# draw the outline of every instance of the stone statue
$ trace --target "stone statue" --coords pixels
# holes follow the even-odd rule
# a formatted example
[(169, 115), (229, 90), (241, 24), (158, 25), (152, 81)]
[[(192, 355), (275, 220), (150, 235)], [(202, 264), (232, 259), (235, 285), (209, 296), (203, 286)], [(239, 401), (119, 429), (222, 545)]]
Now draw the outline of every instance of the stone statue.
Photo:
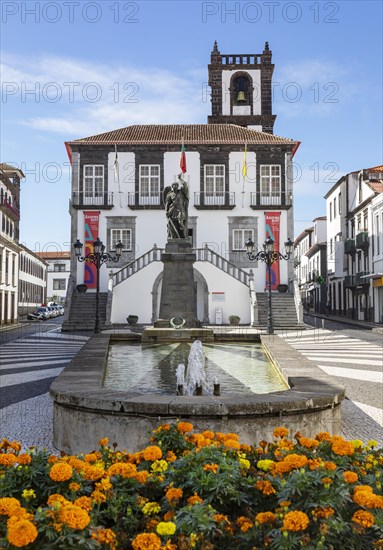
[(182, 174), (178, 174), (178, 181), (165, 188), (163, 194), (167, 219), (168, 239), (188, 239), (188, 214), (189, 192), (188, 186), (186, 182), (182, 177)]

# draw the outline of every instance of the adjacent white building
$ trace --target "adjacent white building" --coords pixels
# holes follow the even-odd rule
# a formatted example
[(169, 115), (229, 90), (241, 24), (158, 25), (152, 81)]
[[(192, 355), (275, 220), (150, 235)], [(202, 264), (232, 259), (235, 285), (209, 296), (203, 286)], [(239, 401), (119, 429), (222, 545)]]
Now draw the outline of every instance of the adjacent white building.
[(20, 245), (19, 260), (18, 283), (18, 302), (19, 316), (25, 315), (39, 306), (46, 303), (47, 296), (46, 292), (47, 288), (47, 263), (36, 254), (23, 245)]
[(71, 251), (49, 251), (38, 253), (38, 255), (47, 265), (47, 288), (46, 292), (47, 298), (47, 302), (55, 302), (64, 305), (67, 291), (71, 265)]

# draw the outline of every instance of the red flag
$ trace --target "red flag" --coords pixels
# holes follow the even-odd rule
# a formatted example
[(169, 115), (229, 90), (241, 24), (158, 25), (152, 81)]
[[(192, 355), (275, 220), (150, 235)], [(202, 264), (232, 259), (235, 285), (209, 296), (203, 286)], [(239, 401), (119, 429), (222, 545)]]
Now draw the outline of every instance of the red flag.
[(182, 141), (181, 155), (180, 160), (180, 167), (183, 174), (187, 171), (186, 162), (186, 156), (184, 144)]

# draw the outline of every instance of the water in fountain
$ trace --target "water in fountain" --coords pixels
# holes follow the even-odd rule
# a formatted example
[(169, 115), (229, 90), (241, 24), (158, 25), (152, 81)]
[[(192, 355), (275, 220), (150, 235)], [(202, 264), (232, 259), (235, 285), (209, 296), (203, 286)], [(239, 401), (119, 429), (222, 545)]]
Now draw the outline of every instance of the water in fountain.
[(185, 379), (185, 365), (181, 363), (179, 364), (178, 364), (176, 372), (177, 392), (178, 395), (183, 395), (184, 393)]
[(188, 359), (188, 365), (186, 373), (184, 391), (184, 395), (192, 395), (196, 393), (196, 388), (202, 388), (202, 395), (208, 395), (212, 393), (212, 391), (207, 380), (205, 368), (205, 357), (201, 341), (196, 339), (191, 346), (191, 347)]

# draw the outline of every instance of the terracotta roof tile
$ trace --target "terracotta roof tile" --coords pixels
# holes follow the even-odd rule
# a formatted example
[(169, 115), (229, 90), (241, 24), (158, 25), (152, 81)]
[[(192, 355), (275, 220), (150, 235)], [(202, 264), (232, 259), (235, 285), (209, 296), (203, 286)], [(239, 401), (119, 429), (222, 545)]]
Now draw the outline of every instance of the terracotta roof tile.
[(238, 144), (242, 145), (246, 142), (248, 144), (265, 144), (288, 145), (295, 146), (297, 142), (291, 139), (285, 138), (267, 133), (249, 129), (241, 126), (229, 124), (192, 124), (188, 125), (135, 125), (104, 133), (68, 142), (67, 145), (93, 144), (164, 144), (172, 145), (181, 144), (183, 139), (186, 145), (197, 145), (202, 143), (217, 144)]
[(368, 184), (369, 186), (374, 192), (379, 193), (383, 193), (383, 181), (381, 180), (379, 181), (369, 181)]
[(70, 259), (71, 255), (70, 251), (54, 251), (56, 252), (50, 251), (52, 252), (41, 252), (37, 253), (38, 256), (46, 260), (51, 259)]
[(376, 166), (368, 169), (369, 172), (383, 172), (383, 165), (378, 165), (380, 166)]
[(5, 173), (11, 173), (15, 172), (20, 174), (20, 178), (21, 177), (25, 178), (25, 176), (21, 169), (13, 166), (6, 163), (0, 163), (0, 170), (4, 172)]

